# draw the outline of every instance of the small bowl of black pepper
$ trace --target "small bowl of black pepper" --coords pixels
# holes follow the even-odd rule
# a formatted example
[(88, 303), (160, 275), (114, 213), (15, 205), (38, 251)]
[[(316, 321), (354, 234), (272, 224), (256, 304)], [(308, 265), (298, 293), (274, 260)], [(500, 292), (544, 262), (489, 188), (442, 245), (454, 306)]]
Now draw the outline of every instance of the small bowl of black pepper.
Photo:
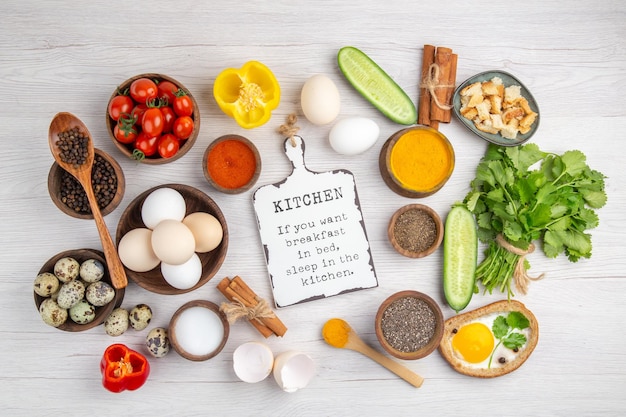
[(390, 220), (388, 228), (388, 236), (391, 244), (397, 252), (407, 257), (414, 258), (421, 258), (429, 255), (436, 251), (443, 241), (444, 225), (439, 215), (431, 208), (422, 204), (411, 204), (402, 207), (395, 212)]
[[(92, 186), (102, 214), (106, 216), (116, 209), (122, 201), (125, 190), (125, 179), (123, 171), (118, 162), (106, 152), (96, 148), (94, 152), (94, 162), (92, 170)], [(77, 179), (54, 162), (50, 169), (48, 177), (48, 190), (53, 203), (63, 212), (73, 217), (81, 219), (94, 219), (85, 191)]]
[(384, 350), (394, 357), (405, 360), (414, 360), (424, 358), (437, 349), (443, 337), (444, 321), (442, 312), (438, 304), (429, 296), (421, 292), (410, 290), (405, 290), (393, 294), (383, 301), (377, 312), (375, 320), (375, 332), (378, 340)]

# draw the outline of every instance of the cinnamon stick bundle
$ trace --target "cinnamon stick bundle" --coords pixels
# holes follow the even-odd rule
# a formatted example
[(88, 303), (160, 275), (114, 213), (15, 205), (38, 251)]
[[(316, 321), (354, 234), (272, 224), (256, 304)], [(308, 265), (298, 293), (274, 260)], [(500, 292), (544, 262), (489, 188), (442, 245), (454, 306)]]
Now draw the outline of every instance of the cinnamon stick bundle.
[(258, 297), (250, 287), (245, 283), (241, 277), (237, 276), (232, 279), (226, 277), (218, 283), (217, 288), (231, 303), (223, 303), (220, 309), (225, 312), (229, 320), (235, 321), (242, 317), (246, 317), (251, 324), (266, 338), (272, 335), (283, 336), (287, 330), (286, 326), (281, 321), (262, 298)]
[(424, 50), (421, 73), (422, 79), (420, 87), (418, 113), (418, 123), (438, 129), (439, 122), (448, 123), (451, 121), (452, 98), (456, 81), (456, 72), (458, 57), (450, 48), (444, 47), (435, 47), (431, 45), (424, 45)]

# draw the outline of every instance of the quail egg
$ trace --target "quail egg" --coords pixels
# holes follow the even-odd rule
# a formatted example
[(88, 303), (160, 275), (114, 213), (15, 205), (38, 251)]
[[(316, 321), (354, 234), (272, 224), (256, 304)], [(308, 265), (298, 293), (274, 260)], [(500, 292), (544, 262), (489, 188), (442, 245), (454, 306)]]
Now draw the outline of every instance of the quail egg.
[(129, 325), (129, 314), (127, 310), (123, 308), (119, 307), (119, 308), (114, 309), (104, 322), (105, 331), (108, 335), (113, 336), (118, 336), (124, 333), (128, 329)]
[(129, 323), (132, 328), (136, 330), (142, 330), (146, 328), (149, 324), (152, 318), (152, 311), (150, 307), (146, 304), (139, 304), (131, 309), (129, 316)]
[(67, 309), (60, 308), (57, 302), (50, 298), (46, 298), (41, 304), (39, 308), (41, 316), (44, 322), (49, 325), (54, 327), (58, 327), (66, 322), (68, 315)]
[(82, 281), (76, 279), (63, 284), (59, 290), (59, 293), (57, 297), (57, 303), (61, 308), (68, 309), (76, 304), (84, 298), (85, 292), (85, 286)]
[(89, 284), (85, 292), (85, 297), (89, 303), (97, 307), (103, 306), (107, 304), (113, 300), (115, 296), (115, 291), (112, 286), (107, 283), (103, 281), (99, 281)]
[(95, 259), (88, 259), (81, 264), (79, 272), (80, 277), (87, 283), (91, 283), (99, 281), (103, 278), (105, 271), (104, 265), (99, 260)]
[(158, 327), (151, 330), (146, 337), (146, 345), (150, 354), (155, 357), (158, 358), (164, 357), (170, 350), (170, 342), (166, 328)]
[(94, 306), (84, 299), (81, 300), (69, 309), (69, 316), (72, 321), (78, 324), (86, 324), (92, 322), (95, 318), (96, 311)]
[(53, 294), (57, 292), (60, 286), (58, 278), (53, 274), (49, 272), (44, 272), (37, 276), (34, 282), (34, 292), (40, 296), (45, 297), (49, 297)]
[(54, 273), (61, 282), (65, 283), (75, 279), (79, 274), (80, 264), (74, 258), (68, 257), (63, 257), (56, 262), (54, 268)]

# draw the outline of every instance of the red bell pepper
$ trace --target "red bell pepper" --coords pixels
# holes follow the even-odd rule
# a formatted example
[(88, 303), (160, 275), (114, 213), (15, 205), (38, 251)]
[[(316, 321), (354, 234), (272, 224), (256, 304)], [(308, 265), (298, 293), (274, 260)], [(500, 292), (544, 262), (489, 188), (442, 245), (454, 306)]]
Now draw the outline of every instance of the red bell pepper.
[(150, 365), (146, 358), (141, 354), (133, 350), (122, 344), (113, 344), (106, 349), (100, 363), (100, 367), (102, 374), (102, 381), (104, 388), (112, 392), (118, 393), (125, 390), (135, 390), (142, 386), (147, 380), (150, 370)]

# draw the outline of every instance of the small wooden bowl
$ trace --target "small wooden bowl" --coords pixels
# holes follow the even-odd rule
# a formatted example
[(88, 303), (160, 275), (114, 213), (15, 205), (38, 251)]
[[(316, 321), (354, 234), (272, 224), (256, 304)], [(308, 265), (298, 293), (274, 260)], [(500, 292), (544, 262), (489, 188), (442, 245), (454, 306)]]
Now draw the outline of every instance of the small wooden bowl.
[[(402, 196), (412, 198), (421, 198), (429, 196), (441, 189), (451, 176), (455, 165), (455, 156), (453, 147), (447, 138), (438, 131), (426, 126), (413, 126), (399, 131), (392, 135), (384, 144), (379, 155), (379, 167), (383, 180), (391, 190)], [(439, 155), (433, 155), (429, 153), (399, 151), (403, 158), (410, 160), (411, 165), (420, 168), (409, 174), (405, 172), (403, 178), (398, 177), (394, 172), (394, 149), (398, 143), (410, 140), (429, 140), (431, 145), (439, 148), (444, 160), (435, 160)], [(424, 171), (428, 171), (431, 175), (436, 175), (436, 182), (432, 184), (421, 184), (418, 180)]]
[[(394, 213), (390, 220), (388, 228), (388, 237), (392, 245), (396, 251), (404, 256), (412, 258), (421, 258), (429, 255), (436, 251), (442, 242), (444, 233), (444, 225), (442, 220), (438, 214), (433, 209), (428, 206), (420, 204), (412, 204), (401, 207)], [(402, 215), (412, 210), (418, 210), (427, 214), (434, 222), (436, 228), (433, 243), (427, 249), (420, 251), (413, 251), (408, 248), (402, 246), (396, 233), (396, 226), (399, 226), (398, 221), (403, 219)], [(406, 225), (411, 230), (415, 228), (417, 233), (419, 233), (419, 225), (411, 223)], [(416, 223), (420, 219), (414, 219)]]
[(188, 289), (177, 289), (166, 282), (161, 273), (160, 265), (149, 271), (140, 273), (125, 268), (127, 276), (144, 289), (156, 293), (169, 295), (180, 294), (192, 291), (206, 284), (217, 272), (221, 266), (227, 253), (229, 236), (226, 220), (222, 212), (216, 203), (211, 198), (201, 191), (193, 187), (180, 184), (164, 184), (145, 191), (138, 196), (130, 203), (122, 214), (116, 230), (116, 245), (118, 245), (122, 237), (131, 230), (137, 228), (145, 228), (141, 215), (141, 208), (144, 200), (151, 192), (159, 188), (171, 188), (177, 191), (184, 197), (186, 204), (186, 215), (195, 212), (205, 212), (214, 216), (221, 224), (223, 231), (222, 242), (212, 252), (198, 253), (202, 266), (202, 275), (197, 284)]
[[(250, 189), (257, 181), (260, 175), (262, 163), (259, 151), (255, 145), (249, 140), (243, 136), (231, 134), (222, 136), (213, 141), (205, 151), (203, 159), (203, 166), (204, 176), (212, 187), (221, 192), (229, 194), (236, 194), (244, 192)], [(241, 164), (241, 154), (246, 153), (245, 157), (251, 157), (246, 148), (252, 153), (255, 162), (254, 171), (249, 172), (249, 179), (245, 183), (232, 186), (227, 186), (218, 182), (212, 175), (209, 168), (209, 157), (216, 147), (228, 141), (235, 141), (245, 146), (229, 155), (226, 155), (221, 161), (224, 168), (227, 166), (231, 169), (238, 169)]]
[[(220, 353), (228, 340), (230, 328), (227, 318), (224, 313), (220, 310), (218, 305), (212, 302), (204, 300), (194, 300), (186, 303), (175, 312), (170, 320), (168, 332), (171, 344), (175, 351), (184, 358), (193, 361), (205, 361), (215, 356)], [(213, 351), (203, 355), (193, 354), (187, 352), (181, 344), (179, 339), (180, 335), (177, 334), (177, 324), (182, 314), (189, 309), (195, 307), (199, 307), (211, 310), (219, 319), (223, 327), (223, 336), (221, 341), (219, 344)]]
[[(439, 345), (443, 336), (444, 324), (443, 314), (439, 306), (432, 298), (425, 294), (417, 291), (405, 290), (393, 294), (383, 301), (378, 310), (375, 319), (375, 333), (381, 345), (388, 353), (397, 358), (407, 360), (413, 360), (425, 357), (433, 352)], [(423, 344), (419, 349), (412, 351), (404, 351), (394, 347), (395, 343), (388, 341), (383, 330), (383, 322), (385, 313), (390, 306), (396, 301), (400, 302), (404, 298), (413, 298), (424, 303), (431, 312), (432, 310), (432, 316), (429, 315), (428, 320), (434, 319), (434, 327), (432, 334), (427, 343)], [(415, 323), (411, 325), (402, 322), (412, 314), (415, 319), (418, 313), (416, 310), (421, 308), (424, 304), (417, 304), (415, 310), (407, 309), (402, 310), (398, 317), (398, 325), (407, 327), (404, 331), (421, 331), (421, 327), (422, 323)], [(387, 320), (393, 320), (392, 316), (384, 319)], [(418, 317), (416, 321), (420, 321)]]
[[(117, 87), (110, 97), (109, 102), (116, 96), (119, 95), (118, 91), (123, 91), (129, 88), (133, 81), (142, 78), (147, 78), (158, 81), (169, 81), (185, 91), (193, 102), (194, 108), (192, 116), (194, 123), (194, 129), (190, 137), (180, 142), (181, 144), (179, 151), (173, 156), (169, 158), (162, 158), (157, 154), (150, 157), (146, 157), (138, 161), (145, 164), (154, 165), (164, 164), (175, 161), (185, 155), (192, 147), (195, 143), (199, 133), (201, 120), (200, 116), (199, 107), (194, 97), (184, 85), (173, 78), (163, 74), (155, 73), (143, 73), (130, 78)], [(129, 145), (121, 143), (115, 138), (113, 131), (116, 124), (115, 120), (111, 119), (108, 113), (108, 102), (105, 111), (105, 115), (107, 130), (112, 141), (122, 154), (133, 160), (137, 160), (133, 154), (133, 149), (132, 144)]]
[[(52, 257), (43, 265), (38, 274), (46, 272), (53, 273), (56, 262), (62, 258), (67, 257), (71, 257), (81, 264), (89, 259), (95, 259), (101, 262), (105, 267), (105, 274), (101, 280), (113, 286), (104, 255), (102, 251), (91, 249), (77, 249), (64, 251)], [(125, 288), (116, 289), (115, 298), (105, 306), (95, 307), (96, 313), (95, 317), (92, 322), (85, 324), (79, 324), (74, 322), (68, 317), (67, 321), (57, 328), (64, 331), (73, 332), (78, 332), (88, 330), (102, 324), (105, 320), (115, 308), (121, 306), (125, 293)], [(38, 311), (41, 304), (46, 298), (39, 295), (33, 291), (35, 304)]]
[[(54, 162), (50, 169), (48, 177), (48, 188), (49, 194), (54, 204), (63, 212), (73, 217), (81, 219), (93, 219), (93, 213), (79, 212), (72, 209), (63, 202), (62, 197), (62, 192), (61, 188), (63, 184), (62, 179), (66, 171), (59, 166), (57, 162)], [(125, 192), (125, 177), (122, 169), (118, 162), (110, 155), (104, 151), (96, 148), (94, 151), (96, 156), (100, 156), (106, 161), (110, 163), (113, 168), (117, 178), (117, 188), (114, 196), (107, 206), (101, 208), (102, 215), (105, 216), (109, 214), (117, 208), (122, 200)]]

